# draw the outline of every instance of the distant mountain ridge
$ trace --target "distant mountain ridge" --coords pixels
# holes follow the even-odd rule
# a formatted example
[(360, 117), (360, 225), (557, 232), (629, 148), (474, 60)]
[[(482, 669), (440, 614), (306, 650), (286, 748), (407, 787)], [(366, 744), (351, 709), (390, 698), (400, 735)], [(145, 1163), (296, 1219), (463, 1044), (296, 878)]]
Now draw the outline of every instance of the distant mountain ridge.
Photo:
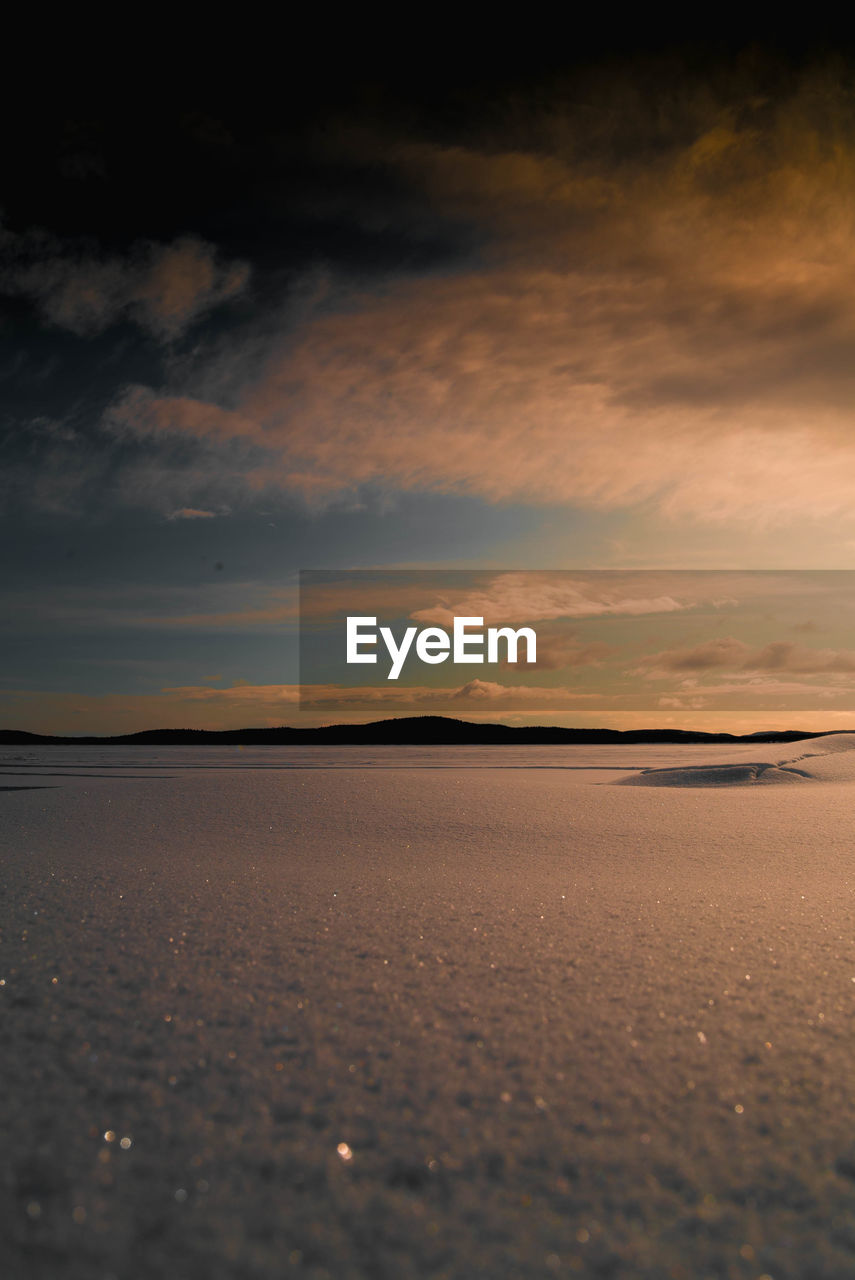
[(821, 737), (840, 730), (817, 732), (798, 731), (766, 731), (745, 735), (677, 730), (626, 730), (483, 724), (439, 716), (395, 718), (355, 725), (343, 724), (306, 728), (289, 726), (218, 731), (193, 729), (159, 729), (112, 736), (74, 736), (42, 735), (20, 730), (0, 730), (0, 745), (261, 745), (284, 746), (315, 745), (541, 745), (671, 743), (731, 743), (784, 742)]

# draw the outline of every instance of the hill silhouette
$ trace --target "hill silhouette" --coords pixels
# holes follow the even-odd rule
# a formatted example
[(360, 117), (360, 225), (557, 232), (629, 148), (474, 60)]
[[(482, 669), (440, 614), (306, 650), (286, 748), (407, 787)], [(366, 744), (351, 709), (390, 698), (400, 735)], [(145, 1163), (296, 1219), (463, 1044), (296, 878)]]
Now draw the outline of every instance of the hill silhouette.
[(289, 726), (218, 731), (194, 729), (158, 729), (114, 736), (77, 736), (43, 735), (20, 730), (0, 730), (0, 745), (265, 745), (278, 746), (319, 745), (420, 745), (424, 746), (495, 745), (540, 745), (670, 743), (730, 743), (787, 742), (824, 736), (824, 732), (786, 731), (765, 731), (746, 735), (663, 729), (626, 730), (485, 724), (438, 716), (395, 718), (361, 724), (338, 724), (306, 728)]

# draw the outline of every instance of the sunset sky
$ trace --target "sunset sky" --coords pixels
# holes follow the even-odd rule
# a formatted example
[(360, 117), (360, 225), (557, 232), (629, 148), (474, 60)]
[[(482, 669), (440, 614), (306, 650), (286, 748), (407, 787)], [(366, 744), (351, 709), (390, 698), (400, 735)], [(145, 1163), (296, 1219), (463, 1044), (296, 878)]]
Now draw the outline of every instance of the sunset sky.
[[(299, 569), (466, 569), (489, 575), (499, 570), (846, 570), (855, 559), (855, 59), (835, 42), (677, 44), (577, 42), (570, 53), (450, 57), (428, 69), (336, 55), (301, 62), (247, 96), (220, 73), (191, 79), (170, 63), (146, 96), (73, 76), (29, 101), (20, 128), (7, 126), (1, 201), (3, 614), (0, 620), (0, 726), (48, 732), (122, 732), (158, 726), (229, 727), (370, 718), (419, 710), (520, 722), (756, 728), (838, 726), (855, 675), (855, 628), (831, 577), (790, 579), (760, 622), (739, 630), (729, 589), (678, 602), (683, 625), (654, 643), (662, 608), (610, 618), (566, 614), (548, 673), (501, 672), (502, 690), (378, 709), (323, 697), (310, 709), (296, 707)], [(607, 677), (636, 683), (638, 701), (586, 709), (582, 695)], [(676, 684), (700, 673), (730, 687), (726, 699)], [(779, 686), (758, 702), (745, 683), (774, 677)]]

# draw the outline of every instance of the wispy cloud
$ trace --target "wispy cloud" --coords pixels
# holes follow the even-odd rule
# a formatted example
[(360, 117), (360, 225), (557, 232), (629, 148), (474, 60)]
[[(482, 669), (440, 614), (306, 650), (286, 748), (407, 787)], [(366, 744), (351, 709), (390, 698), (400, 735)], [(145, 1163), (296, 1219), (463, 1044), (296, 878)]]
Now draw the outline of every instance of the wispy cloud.
[[(572, 634), (546, 634), (541, 628), (537, 637), (537, 670), (554, 671), (599, 664), (616, 652), (615, 647), (602, 642), (585, 643)], [(523, 670), (531, 669), (532, 664), (522, 661), (515, 663), (507, 663), (509, 667)]]
[(653, 678), (676, 673), (690, 673), (721, 669), (746, 672), (786, 672), (804, 674), (855, 674), (855, 650), (814, 649), (788, 641), (774, 641), (761, 646), (752, 646), (733, 637), (721, 637), (687, 648), (666, 650), (644, 657), (638, 665), (637, 672)]
[(120, 320), (129, 320), (161, 341), (173, 340), (212, 309), (243, 291), (250, 276), (247, 263), (222, 261), (212, 245), (195, 236), (186, 236), (165, 244), (141, 240), (124, 255), (99, 253), (89, 245), (64, 243), (42, 232), (15, 233), (0, 228), (0, 292), (30, 298), (48, 322), (83, 337), (96, 334)]
[[(438, 603), (415, 611), (410, 615), (417, 622), (451, 625), (455, 616), (481, 616), (488, 623), (533, 623), (549, 620), (604, 616), (639, 615), (677, 612), (692, 607), (696, 600), (682, 601), (667, 593), (651, 595), (645, 593), (645, 580), (633, 586), (627, 579), (597, 580), (595, 576), (575, 576), (565, 573), (543, 573), (521, 571), (498, 574), (480, 589), (465, 588), (455, 591), (440, 591)], [(687, 580), (685, 584), (696, 598), (698, 587)]]

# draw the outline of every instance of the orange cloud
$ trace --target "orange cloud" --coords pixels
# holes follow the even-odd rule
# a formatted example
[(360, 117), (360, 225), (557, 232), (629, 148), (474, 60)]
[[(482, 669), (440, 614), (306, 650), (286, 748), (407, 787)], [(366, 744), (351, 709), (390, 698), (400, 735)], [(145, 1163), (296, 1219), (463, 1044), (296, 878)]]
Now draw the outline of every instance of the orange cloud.
[[(683, 84), (672, 114), (614, 80), (584, 115), (532, 112), (512, 141), (497, 146), (494, 138), (451, 147), (346, 130), (329, 145), (390, 169), (412, 194), (409, 209), (429, 209), (434, 219), (470, 223), (485, 246), (477, 266), (440, 276), (411, 278), (361, 292), (331, 280), (322, 296), (306, 303), (298, 326), (271, 341), (264, 367), (232, 388), (228, 408), (214, 394), (138, 392), (117, 406), (116, 416), (146, 433), (188, 435), (212, 450), (228, 445), (238, 487), (275, 487), (321, 502), (364, 485), (476, 495), (494, 502), (571, 503), (604, 509), (654, 503), (671, 516), (754, 525), (801, 519), (850, 519), (855, 501), (855, 443), (852, 427), (855, 239), (855, 119), (848, 91), (830, 73), (809, 72), (761, 110), (751, 92)], [(648, 149), (628, 160), (620, 138), (647, 136)]]

